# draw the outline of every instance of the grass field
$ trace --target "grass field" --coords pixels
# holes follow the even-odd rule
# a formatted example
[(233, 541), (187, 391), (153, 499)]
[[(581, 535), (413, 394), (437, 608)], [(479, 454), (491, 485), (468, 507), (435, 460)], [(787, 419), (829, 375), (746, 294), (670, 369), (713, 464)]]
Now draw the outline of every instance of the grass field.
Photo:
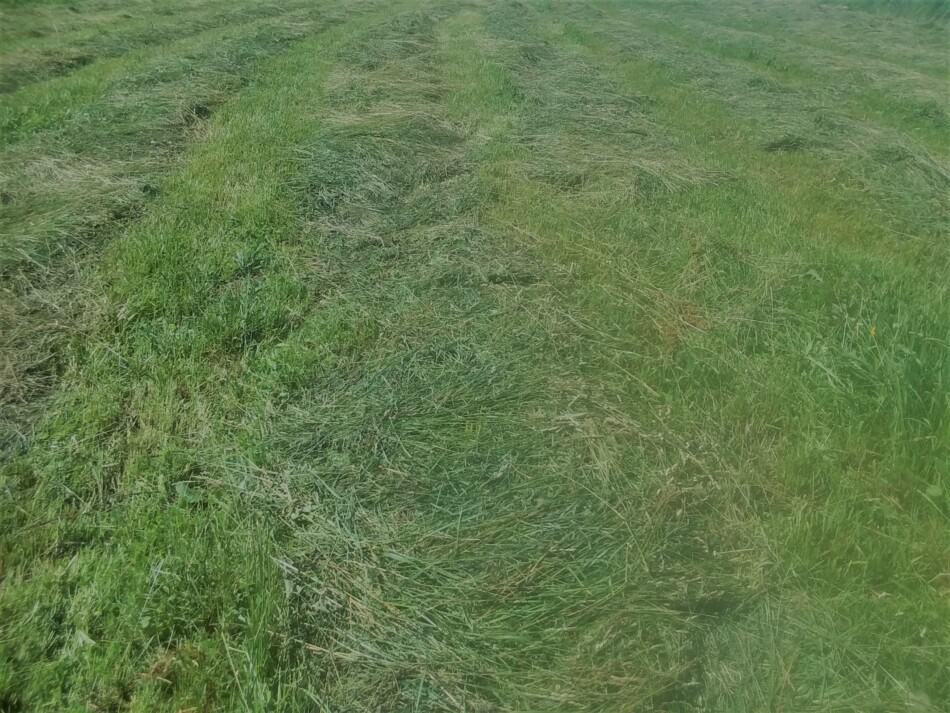
[(63, 712), (794, 711), (950, 711), (950, 8), (944, 0), (505, 0), (0, 0), (0, 713)]

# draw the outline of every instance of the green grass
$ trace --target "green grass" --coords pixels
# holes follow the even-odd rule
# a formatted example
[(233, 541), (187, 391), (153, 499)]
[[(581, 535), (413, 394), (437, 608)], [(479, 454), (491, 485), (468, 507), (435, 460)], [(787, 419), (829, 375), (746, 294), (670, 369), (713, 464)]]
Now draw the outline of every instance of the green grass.
[(856, 0), (852, 2), (842, 3), (848, 7), (854, 9), (914, 18), (920, 20), (939, 23), (950, 19), (950, 4), (945, 0)]
[(868, 4), (529, 0), (507, 3), (424, 0), (260, 4), (81, 1), (0, 3), (0, 197), (0, 711), (941, 711), (950, 698), (950, 252), (950, 111), (945, 17)]

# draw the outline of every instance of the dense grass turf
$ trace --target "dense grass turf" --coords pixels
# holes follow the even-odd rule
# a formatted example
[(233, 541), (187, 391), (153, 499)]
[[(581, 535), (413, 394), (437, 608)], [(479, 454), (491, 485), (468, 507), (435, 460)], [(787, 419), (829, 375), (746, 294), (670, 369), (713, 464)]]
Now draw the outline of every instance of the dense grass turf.
[(262, 3), (19, 0), (0, 4), (0, 399), (0, 711), (946, 711), (950, 695), (950, 382), (948, 37), (944, 4), (920, 13), (892, 3), (751, 2), (375, 0)]

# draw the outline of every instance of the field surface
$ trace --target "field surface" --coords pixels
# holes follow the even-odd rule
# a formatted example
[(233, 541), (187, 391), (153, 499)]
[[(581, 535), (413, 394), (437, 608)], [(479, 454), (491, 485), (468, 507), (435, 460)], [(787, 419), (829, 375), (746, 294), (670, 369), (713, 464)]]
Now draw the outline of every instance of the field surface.
[(0, 712), (200, 713), (205, 712), (872, 712), (950, 711), (950, 14), (943, 0), (591, 0), (0, 0)]

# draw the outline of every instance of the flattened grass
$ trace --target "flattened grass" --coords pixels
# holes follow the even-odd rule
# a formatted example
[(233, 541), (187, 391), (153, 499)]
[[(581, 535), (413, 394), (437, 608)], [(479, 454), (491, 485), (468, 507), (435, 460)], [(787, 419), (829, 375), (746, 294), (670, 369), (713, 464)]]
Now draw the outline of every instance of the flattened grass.
[[(195, 130), (181, 163), (168, 167), (173, 148), (148, 155), (155, 164), (154, 192), (91, 255), (74, 282), (95, 305), (82, 332), (55, 347), (62, 366), (48, 404), (3, 467), (0, 701), (9, 708), (126, 710), (940, 710), (949, 696), (946, 627), (950, 461), (950, 305), (943, 279), (947, 258), (946, 129), (892, 96), (872, 113), (852, 73), (825, 68), (807, 53), (807, 42), (854, 68), (831, 39), (846, 30), (846, 11), (822, 15), (825, 33), (782, 30), (744, 4), (408, 2), (396, 8), (370, 3), (329, 13), (338, 25), (267, 61), (253, 78), (225, 74), (222, 102), (204, 103), (187, 92), (210, 88), (214, 70), (192, 85), (182, 57), (169, 88), (188, 97), (177, 117)], [(917, 20), (861, 16), (893, 41), (884, 62), (914, 79), (916, 93), (939, 95), (935, 54), (907, 46)], [(113, 66), (77, 105), (95, 111), (123, 77), (140, 87), (138, 106), (154, 79), (148, 51)], [(747, 14), (757, 23), (756, 56), (712, 45), (696, 15), (732, 27)], [(55, 160), (52, 123), (37, 113), (5, 154), (31, 148), (38, 162)], [(815, 28), (818, 9), (783, 8), (789, 28)], [(79, 87), (95, 64), (49, 82)], [(99, 187), (74, 192), (103, 207), (109, 193)], [(68, 250), (38, 252), (41, 265), (56, 266)], [(129, 123), (129, 146), (156, 134)], [(792, 72), (761, 58), (797, 55)], [(190, 54), (217, 35), (182, 41)], [(868, 78), (887, 96), (891, 75)], [(320, 22), (291, 30), (293, 37), (319, 31)], [(135, 168), (114, 173), (135, 187)]]
[[(206, 30), (167, 45), (137, 51), (90, 65), (68, 76), (36, 83), (4, 97), (0, 111), (0, 276), (0, 447), (18, 449), (28, 438), (29, 422), (63, 368), (62, 351), (67, 341), (89, 326), (89, 316), (97, 311), (102, 296), (90, 293), (86, 272), (112, 238), (136, 221), (161, 193), (161, 181), (174, 167), (183, 147), (202, 140), (213, 111), (249, 81), (255, 66), (308, 34), (340, 20), (329, 6), (316, 11), (291, 5), (280, 15)], [(73, 15), (66, 7), (46, 10)]]

